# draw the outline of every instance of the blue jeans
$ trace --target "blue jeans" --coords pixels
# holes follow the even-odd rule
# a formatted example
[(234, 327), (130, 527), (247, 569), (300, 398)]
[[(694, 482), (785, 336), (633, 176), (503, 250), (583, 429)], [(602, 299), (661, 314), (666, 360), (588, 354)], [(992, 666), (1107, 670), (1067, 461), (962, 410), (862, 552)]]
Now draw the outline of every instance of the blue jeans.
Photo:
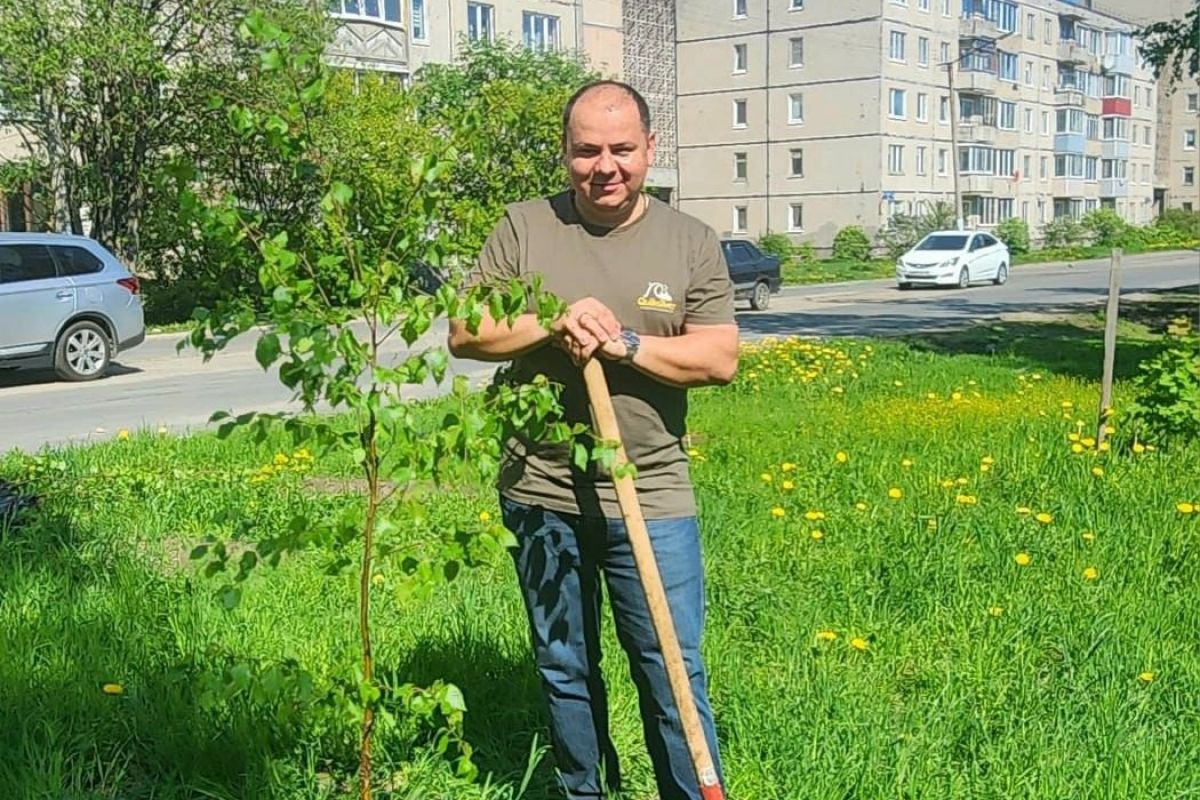
[[(620, 790), (619, 761), (609, 734), (606, 687), (600, 669), (601, 572), (612, 604), (618, 638), (627, 655), (639, 697), (644, 736), (655, 774), (660, 800), (700, 800), (699, 789), (623, 521), (559, 513), (502, 499), (503, 520), (520, 544), (513, 554), (530, 624), (536, 663), (549, 708), (551, 737), (561, 783), (569, 799), (603, 798)], [(696, 518), (690, 517), (646, 521), (699, 712), (717, 770), (721, 775), (716, 736), (700, 651), (705, 605), (701, 552)]]

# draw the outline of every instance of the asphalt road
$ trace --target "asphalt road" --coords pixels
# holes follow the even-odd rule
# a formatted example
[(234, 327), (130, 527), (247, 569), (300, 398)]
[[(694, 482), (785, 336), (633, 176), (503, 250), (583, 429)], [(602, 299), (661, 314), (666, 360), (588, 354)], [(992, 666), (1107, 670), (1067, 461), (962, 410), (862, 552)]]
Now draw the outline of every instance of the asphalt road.
[[(277, 411), (290, 407), (291, 395), (272, 374), (264, 373), (254, 358), (255, 336), (247, 334), (206, 365), (195, 351), (175, 352), (180, 334), (151, 335), (144, 344), (122, 355), (108, 378), (90, 384), (65, 384), (43, 374), (0, 373), (0, 453), (14, 447), (33, 452), (44, 445), (109, 439), (119, 430), (164, 427), (176, 432), (204, 425), (213, 411)], [(1082, 262), (1072, 265), (1042, 265), (1016, 268), (1005, 286), (899, 291), (890, 280), (785, 288), (765, 312), (739, 312), (738, 319), (744, 339), (789, 335), (824, 336), (890, 335), (958, 328), (1010, 314), (1067, 310), (1105, 299), (1108, 280), (1108, 262)], [(1128, 257), (1124, 261), (1122, 294), (1200, 285), (1200, 252)], [(453, 361), (450, 372), (482, 381), (492, 372), (489, 365), (467, 361)], [(444, 328), (432, 331), (418, 346), (444, 342)], [(431, 396), (439, 391), (433, 385), (413, 389), (412, 397)], [(398, 342), (390, 352), (400, 356), (403, 342)]]

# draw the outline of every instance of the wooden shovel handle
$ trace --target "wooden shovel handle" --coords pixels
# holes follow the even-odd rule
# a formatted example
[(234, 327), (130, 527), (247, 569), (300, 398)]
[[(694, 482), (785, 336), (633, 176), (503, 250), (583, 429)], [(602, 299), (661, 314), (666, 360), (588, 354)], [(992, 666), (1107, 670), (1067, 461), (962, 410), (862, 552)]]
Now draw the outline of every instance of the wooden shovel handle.
[[(673, 698), (680, 715), (685, 737), (701, 790), (702, 800), (724, 800), (724, 795), (700, 720), (655, 556), (632, 478), (629, 474), (619, 478), (614, 475), (613, 479), (618, 500), (647, 602), (653, 626), (659, 641)], [(624, 465), (627, 460), (602, 364), (593, 357), (583, 368), (584, 379), (597, 431), (603, 440), (617, 443), (616, 465)]]

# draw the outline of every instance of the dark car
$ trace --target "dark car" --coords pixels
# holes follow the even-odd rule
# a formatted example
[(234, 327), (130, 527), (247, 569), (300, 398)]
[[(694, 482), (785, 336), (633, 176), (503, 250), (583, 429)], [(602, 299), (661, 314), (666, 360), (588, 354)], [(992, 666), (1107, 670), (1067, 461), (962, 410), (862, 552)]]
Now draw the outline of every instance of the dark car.
[(731, 279), (734, 285), (736, 299), (741, 300), (748, 299), (753, 310), (763, 310), (768, 307), (771, 295), (779, 292), (782, 284), (779, 258), (762, 253), (753, 243), (741, 240), (722, 240), (721, 244)]

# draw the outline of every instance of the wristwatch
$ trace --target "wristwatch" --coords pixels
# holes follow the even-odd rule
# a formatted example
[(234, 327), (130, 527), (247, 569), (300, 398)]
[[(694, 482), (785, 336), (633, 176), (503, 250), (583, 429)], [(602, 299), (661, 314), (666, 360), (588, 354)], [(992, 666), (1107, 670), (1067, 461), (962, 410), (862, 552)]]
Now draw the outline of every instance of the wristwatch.
[(626, 354), (617, 362), (626, 365), (631, 365), (637, 353), (640, 346), (640, 337), (638, 333), (632, 329), (626, 327), (621, 330), (619, 337), (626, 347)]

